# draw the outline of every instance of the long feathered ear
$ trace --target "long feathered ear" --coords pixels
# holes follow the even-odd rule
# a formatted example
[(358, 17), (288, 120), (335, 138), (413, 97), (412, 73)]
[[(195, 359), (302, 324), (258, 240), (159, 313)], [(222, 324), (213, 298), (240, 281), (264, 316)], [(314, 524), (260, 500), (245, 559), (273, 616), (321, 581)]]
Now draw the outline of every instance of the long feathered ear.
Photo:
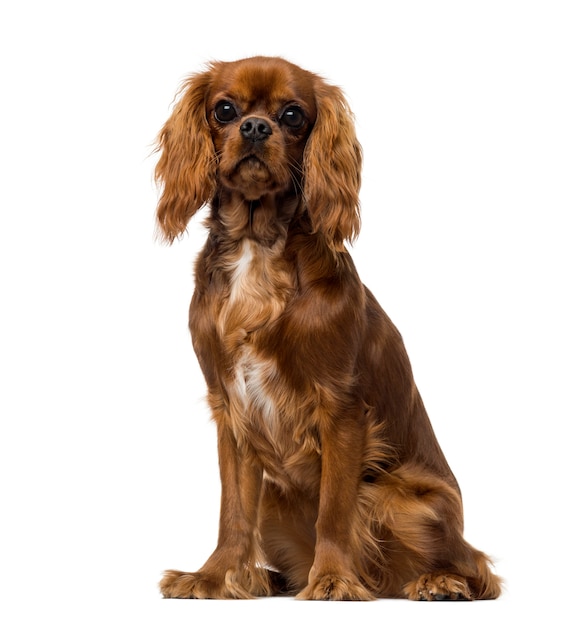
[(351, 241), (358, 235), (360, 227), (359, 194), (361, 179), (362, 149), (356, 137), (353, 116), (340, 89), (320, 81), (315, 90), (317, 101), (317, 119), (306, 146), (304, 156), (304, 193), (313, 229), (323, 233), (331, 247), (337, 250), (343, 249), (345, 239)]
[(179, 100), (175, 106), (170, 117), (163, 127), (158, 137), (157, 148), (162, 153), (155, 169), (155, 177), (157, 182), (164, 186), (157, 208), (157, 217), (160, 231), (164, 239), (171, 243), (177, 237), (186, 230), (187, 224), (196, 211), (212, 199), (215, 191), (215, 152), (206, 115), (206, 98), (212, 77), (212, 71), (191, 76), (185, 83)]

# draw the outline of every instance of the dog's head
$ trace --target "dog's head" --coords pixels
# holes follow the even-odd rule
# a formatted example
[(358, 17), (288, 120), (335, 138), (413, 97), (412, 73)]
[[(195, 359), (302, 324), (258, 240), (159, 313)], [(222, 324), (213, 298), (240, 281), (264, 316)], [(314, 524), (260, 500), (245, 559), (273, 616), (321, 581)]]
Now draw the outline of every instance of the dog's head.
[(186, 229), (189, 220), (199, 208), (224, 193), (240, 199), (245, 212), (251, 203), (270, 197), (299, 197), (300, 211), (307, 211), (313, 230), (322, 232), (331, 246), (339, 249), (345, 239), (352, 239), (359, 231), (359, 200), (361, 149), (356, 137), (351, 114), (340, 89), (324, 82), (320, 77), (279, 58), (255, 57), (234, 62), (217, 62), (210, 64), (208, 70), (189, 78), (174, 109), (159, 136), (160, 159), (156, 168), (156, 179), (164, 185), (157, 212), (161, 232), (170, 243)]

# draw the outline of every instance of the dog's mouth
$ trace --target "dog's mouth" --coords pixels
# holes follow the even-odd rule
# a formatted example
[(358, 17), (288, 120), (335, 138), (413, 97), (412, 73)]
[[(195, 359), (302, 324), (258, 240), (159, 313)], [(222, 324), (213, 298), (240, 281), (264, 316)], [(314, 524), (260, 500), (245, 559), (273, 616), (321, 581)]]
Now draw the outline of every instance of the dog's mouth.
[(272, 167), (265, 161), (255, 154), (248, 154), (243, 157), (228, 171), (222, 176), (227, 187), (231, 188), (241, 193), (248, 200), (256, 200), (265, 195), (276, 191), (284, 187), (284, 181), (280, 180), (279, 171)]
[(240, 160), (236, 168), (236, 173), (244, 178), (249, 178), (253, 181), (262, 183), (264, 182), (268, 182), (271, 178), (270, 172), (265, 162), (255, 155), (249, 155)]

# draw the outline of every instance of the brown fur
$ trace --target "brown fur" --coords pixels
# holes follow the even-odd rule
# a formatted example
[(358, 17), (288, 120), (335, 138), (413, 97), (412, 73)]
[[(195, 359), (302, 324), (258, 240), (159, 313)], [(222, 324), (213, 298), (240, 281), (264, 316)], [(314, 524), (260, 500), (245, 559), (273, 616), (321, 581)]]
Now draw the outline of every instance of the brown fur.
[[(209, 389), (209, 402), (217, 428), (222, 492), (218, 546), (197, 573), (166, 572), (160, 586), (165, 598), (241, 598), (287, 592), (305, 599), (367, 599), (381, 597), (489, 599), (500, 595), (500, 580), (491, 572), (487, 557), (464, 541), (460, 490), (434, 435), (415, 383), (400, 334), (361, 281), (343, 244), (358, 234), (361, 154), (351, 115), (340, 90), (283, 59), (258, 57), (233, 63), (212, 63), (207, 71), (190, 78), (160, 136), (156, 178), (164, 185), (157, 212), (162, 235), (170, 242), (180, 235), (198, 209), (209, 203), (209, 238), (195, 265), (195, 288), (189, 320), (194, 346)], [(229, 112), (225, 118), (214, 114), (219, 102)]]

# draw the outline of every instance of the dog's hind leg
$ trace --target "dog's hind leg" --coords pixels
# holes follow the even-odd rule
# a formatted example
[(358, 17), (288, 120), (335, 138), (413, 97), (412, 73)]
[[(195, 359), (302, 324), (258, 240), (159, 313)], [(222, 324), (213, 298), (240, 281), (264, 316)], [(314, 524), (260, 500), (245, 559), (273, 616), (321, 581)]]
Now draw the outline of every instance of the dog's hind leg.
[[(458, 490), (448, 481), (415, 464), (402, 466), (390, 473), (379, 478), (375, 487), (378, 491), (378, 497), (371, 499), (376, 503), (373, 513), (378, 521), (408, 553), (414, 555), (414, 559), (404, 559), (405, 563), (418, 564), (419, 573), (415, 576), (413, 567), (403, 585), (403, 594), (411, 600), (456, 600), (493, 599), (499, 596), (501, 590), (500, 579), (492, 571), (488, 557), (468, 544), (463, 537), (463, 519), (461, 497)], [(390, 568), (396, 567), (392, 558)]]

